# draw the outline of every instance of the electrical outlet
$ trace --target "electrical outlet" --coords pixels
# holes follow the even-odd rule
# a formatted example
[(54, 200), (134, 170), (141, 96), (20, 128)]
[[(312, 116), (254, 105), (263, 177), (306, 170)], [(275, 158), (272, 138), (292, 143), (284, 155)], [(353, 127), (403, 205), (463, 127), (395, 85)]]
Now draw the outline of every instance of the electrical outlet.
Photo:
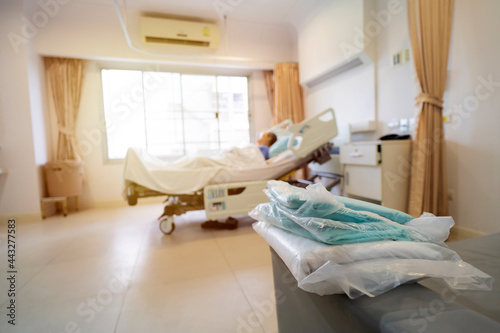
[(392, 55), (392, 67), (394, 67), (400, 65), (402, 60), (401, 53), (402, 52), (397, 52)]
[(448, 123), (452, 122), (452, 115), (451, 113), (447, 115), (443, 115), (443, 123)]
[(401, 133), (405, 133), (408, 132), (409, 128), (409, 120), (405, 118), (404, 118), (400, 120), (400, 127), (399, 129)]
[(391, 63), (393, 67), (404, 64), (408, 63), (410, 60), (410, 50), (407, 48), (394, 53), (392, 55)]
[(401, 51), (402, 55), (402, 63), (408, 63), (410, 60), (410, 52), (409, 48), (407, 48)]
[(415, 118), (409, 118), (409, 132), (412, 133), (414, 132), (415, 128)]

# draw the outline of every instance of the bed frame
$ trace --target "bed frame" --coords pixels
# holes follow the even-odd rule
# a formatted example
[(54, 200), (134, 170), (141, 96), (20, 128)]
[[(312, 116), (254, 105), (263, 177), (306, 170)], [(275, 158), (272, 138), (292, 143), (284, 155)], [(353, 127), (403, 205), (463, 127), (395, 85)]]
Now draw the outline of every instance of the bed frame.
[[(165, 234), (170, 234), (175, 230), (174, 215), (178, 216), (192, 210), (205, 210), (208, 219), (212, 221), (222, 217), (227, 217), (226, 223), (236, 226), (237, 222), (231, 215), (241, 215), (246, 214), (258, 204), (270, 201), (263, 191), (267, 186), (267, 180), (252, 181), (209, 185), (195, 193), (187, 194), (171, 194), (155, 191), (130, 181), (126, 181), (126, 193), (128, 205), (136, 205), (139, 198), (154, 196), (167, 196), (163, 214), (158, 218), (160, 230)], [(330, 151), (333, 144), (329, 141), (337, 136), (337, 128), (335, 116), (333, 109), (329, 109), (298, 124), (293, 124), (288, 120), (276, 126), (279, 130), (281, 135), (286, 134), (290, 137), (288, 147), (300, 160), (293, 167), (274, 179), (285, 179), (296, 171), (306, 166), (313, 161), (321, 165), (330, 159)]]

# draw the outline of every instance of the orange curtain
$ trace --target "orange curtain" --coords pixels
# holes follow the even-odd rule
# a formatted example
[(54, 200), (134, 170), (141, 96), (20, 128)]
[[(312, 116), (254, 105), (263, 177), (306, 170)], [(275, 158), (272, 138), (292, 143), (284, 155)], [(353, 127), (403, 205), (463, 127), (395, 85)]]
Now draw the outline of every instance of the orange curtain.
[(443, 99), (446, 83), (452, 20), (453, 0), (408, 0), (408, 11), (409, 27), (412, 50), (416, 73), (421, 92), (416, 98), (419, 111), (415, 140), (413, 146), (409, 204), (409, 213), (414, 216), (419, 216), (424, 212), (428, 212), (438, 215), (448, 215), (448, 207), (444, 134), (442, 117)]
[(272, 70), (265, 70), (263, 71), (267, 94), (272, 113), (274, 116), (275, 96), (274, 90), (275, 88), (274, 71)]
[(299, 71), (298, 64), (288, 63), (275, 64), (274, 73), (275, 86), (274, 93), (275, 98), (274, 105), (274, 110), (273, 117), (275, 125), (285, 120), (290, 119), (295, 123), (301, 122), (304, 118), (303, 90), (299, 82)]
[(75, 160), (80, 161), (81, 159), (75, 133), (76, 120), (80, 103), (81, 93), (84, 75), (85, 61), (80, 59), (54, 58), (44, 58), (47, 81), (51, 99), (57, 116), (58, 128), (58, 140), (56, 158), (58, 160)]

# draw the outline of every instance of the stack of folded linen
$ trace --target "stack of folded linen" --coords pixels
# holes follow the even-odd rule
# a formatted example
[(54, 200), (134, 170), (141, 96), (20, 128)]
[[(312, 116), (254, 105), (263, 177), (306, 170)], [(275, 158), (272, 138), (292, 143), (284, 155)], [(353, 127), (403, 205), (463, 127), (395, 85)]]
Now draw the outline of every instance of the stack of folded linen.
[(465, 262), (453, 251), (443, 245), (454, 223), (452, 217), (437, 217), (431, 214), (424, 214), (418, 219), (399, 211), (349, 198), (333, 196), (320, 184), (309, 185), (306, 189), (295, 187), (280, 181), (269, 181), (266, 192), (271, 202), (258, 205), (249, 215), (258, 221), (253, 228), (261, 235), (283, 260), (294, 276), (302, 289), (322, 295), (345, 293), (352, 298), (364, 295), (375, 296), (407, 282), (412, 282), (425, 277), (438, 277), (443, 279), (453, 288), (475, 290), (490, 290), (493, 281), (491, 277)]
[(271, 202), (259, 205), (251, 212), (251, 216), (257, 220), (267, 222), (302, 236), (334, 245), (377, 241), (384, 240), (400, 240), (442, 243), (448, 238), (450, 228), (454, 225), (452, 217), (437, 217), (427, 213), (416, 219), (405, 213), (374, 204), (344, 197), (333, 196), (320, 184), (309, 185), (306, 189), (292, 186), (285, 182), (279, 181), (269, 181), (267, 194)]

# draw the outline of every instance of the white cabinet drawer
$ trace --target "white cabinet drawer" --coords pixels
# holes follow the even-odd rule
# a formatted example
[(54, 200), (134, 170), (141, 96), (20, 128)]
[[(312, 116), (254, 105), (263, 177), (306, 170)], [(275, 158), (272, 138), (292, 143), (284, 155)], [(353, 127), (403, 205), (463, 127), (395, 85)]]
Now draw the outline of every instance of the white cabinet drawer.
[(374, 166), (379, 164), (380, 157), (380, 153), (378, 151), (378, 144), (373, 143), (365, 144), (355, 144), (349, 143), (343, 145), (340, 150), (340, 159), (342, 164), (368, 165), (372, 165)]
[(346, 194), (367, 198), (380, 201), (382, 200), (381, 177), (381, 166), (375, 166), (347, 165), (345, 171), (344, 178), (345, 176), (345, 190)]

